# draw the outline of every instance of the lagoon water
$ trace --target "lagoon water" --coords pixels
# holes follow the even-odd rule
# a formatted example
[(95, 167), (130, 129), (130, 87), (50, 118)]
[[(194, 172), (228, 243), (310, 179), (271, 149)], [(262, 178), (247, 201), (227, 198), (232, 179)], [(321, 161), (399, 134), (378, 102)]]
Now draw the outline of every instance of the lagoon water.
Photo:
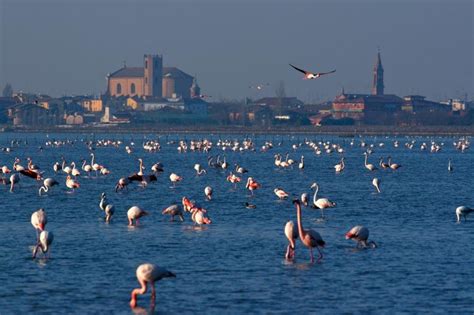
[[(10, 146), (11, 139), (19, 139), (21, 144), (10, 153), (0, 153), (0, 164), (11, 167), (16, 156), (25, 164), (28, 156), (45, 172), (44, 177), (55, 177), (61, 183), (45, 196), (38, 196), (38, 184), (29, 178), (22, 178), (19, 189), (11, 194), (6, 186), (0, 187), (2, 202), (0, 211), (0, 314), (52, 313), (61, 314), (133, 314), (128, 304), (131, 290), (138, 286), (135, 274), (136, 267), (143, 262), (151, 262), (167, 268), (177, 274), (176, 279), (165, 279), (157, 283), (157, 301), (154, 313), (238, 314), (249, 313), (307, 314), (362, 313), (437, 313), (472, 314), (474, 310), (474, 215), (462, 224), (456, 224), (455, 209), (459, 204), (474, 207), (473, 148), (461, 153), (452, 146), (457, 137), (362, 137), (369, 144), (376, 144), (368, 160), (377, 165), (379, 157), (391, 155), (394, 162), (403, 165), (398, 171), (380, 170), (370, 172), (365, 169), (360, 137), (352, 139), (319, 135), (305, 136), (315, 141), (324, 140), (342, 144), (345, 150), (346, 168), (342, 174), (335, 174), (333, 167), (342, 156), (337, 153), (316, 155), (305, 144), (293, 152), (291, 145), (304, 142), (305, 135), (253, 136), (257, 152), (222, 151), (215, 146), (209, 154), (225, 154), (230, 165), (237, 163), (250, 170), (248, 174), (263, 184), (253, 198), (249, 198), (242, 182), (235, 190), (225, 179), (229, 172), (207, 168), (207, 154), (198, 152), (178, 153), (176, 144), (166, 144), (179, 139), (210, 138), (215, 144), (219, 137), (243, 140), (245, 135), (160, 136), (156, 135), (94, 135), (95, 139), (114, 138), (125, 142), (120, 148), (99, 147), (94, 150), (97, 162), (106, 166), (113, 172), (106, 177), (78, 178), (82, 186), (73, 194), (66, 192), (64, 173), (55, 175), (51, 166), (63, 156), (79, 165), (82, 158), (90, 159), (89, 152), (82, 140), (91, 140), (93, 135), (59, 134), (0, 134), (0, 146)], [(295, 261), (287, 262), (284, 258), (287, 242), (283, 232), (284, 225), (290, 219), (296, 221), (296, 211), (290, 200), (278, 201), (272, 190), (278, 186), (295, 196), (309, 191), (314, 180), (320, 184), (319, 196), (335, 201), (338, 207), (326, 211), (326, 220), (321, 222), (319, 210), (303, 207), (303, 226), (318, 231), (326, 242), (323, 261), (313, 264), (309, 263), (309, 251), (297, 240)], [(185, 222), (172, 222), (160, 213), (168, 205), (179, 202), (186, 195), (206, 208), (213, 223), (197, 230), (187, 214)], [(50, 260), (31, 260), (31, 248), (35, 242), (35, 232), (30, 223), (31, 212), (44, 207), (48, 216), (47, 229), (55, 234)], [(131, 183), (129, 193), (114, 193), (114, 186), (119, 178), (136, 172), (140, 156), (147, 168), (159, 160), (164, 164), (165, 172), (145, 189)], [(370, 238), (380, 246), (373, 250), (355, 250), (355, 243), (343, 237), (353, 225), (366, 225), (370, 230)], [(275, 169), (273, 155), (287, 152), (296, 160), (305, 155), (306, 169)], [(127, 227), (126, 211), (135, 204), (153, 213), (136, 228)], [(117, 210), (111, 224), (104, 224), (98, 205), (101, 192), (106, 192)], [(156, 153), (146, 153), (141, 146), (144, 139), (159, 139), (163, 149)], [(53, 139), (75, 139), (75, 145), (56, 148), (46, 147), (44, 142)], [(439, 153), (420, 151), (420, 144), (433, 140), (444, 145)], [(150, 295), (139, 296), (137, 312), (149, 311)], [(172, 171), (185, 179), (172, 190), (168, 178)], [(205, 176), (196, 177), (193, 167), (197, 162), (209, 170)], [(208, 184), (214, 188), (213, 201), (205, 201), (203, 190)], [(371, 181), (374, 176), (381, 178), (381, 194), (375, 194)], [(267, 139), (275, 144), (274, 148), (264, 153), (259, 150)], [(135, 142), (134, 152), (128, 155), (123, 147), (131, 141)], [(246, 209), (243, 203), (248, 200), (257, 205), (257, 209)], [(413, 150), (406, 149), (403, 143), (416, 140)], [(449, 174), (447, 167), (449, 157), (455, 170)], [(392, 145), (395, 139), (401, 141), (398, 149)]]

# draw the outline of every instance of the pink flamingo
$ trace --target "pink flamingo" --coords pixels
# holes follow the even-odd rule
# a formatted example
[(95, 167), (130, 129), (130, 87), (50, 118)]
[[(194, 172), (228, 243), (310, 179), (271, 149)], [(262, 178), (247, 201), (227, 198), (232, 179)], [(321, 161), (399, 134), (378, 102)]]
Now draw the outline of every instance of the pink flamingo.
[(318, 262), (323, 258), (323, 255), (319, 248), (320, 246), (322, 247), (326, 246), (324, 241), (319, 233), (315, 231), (310, 229), (308, 230), (304, 230), (302, 225), (301, 212), (301, 208), (300, 201), (297, 199), (293, 201), (296, 207), (297, 213), (298, 233), (301, 241), (304, 245), (310, 249), (311, 258), (311, 262), (314, 262), (313, 249), (314, 248), (318, 249), (319, 254)]

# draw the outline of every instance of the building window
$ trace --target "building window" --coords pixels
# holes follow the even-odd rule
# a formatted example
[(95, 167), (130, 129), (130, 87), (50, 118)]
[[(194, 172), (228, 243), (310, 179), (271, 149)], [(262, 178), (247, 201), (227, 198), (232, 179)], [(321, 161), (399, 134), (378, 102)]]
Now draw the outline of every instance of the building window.
[(147, 69), (148, 63), (147, 59), (146, 61), (145, 59), (145, 69)]
[(130, 88), (131, 92), (131, 94), (135, 94), (136, 92), (136, 88), (134, 83), (132, 83)]
[(117, 83), (116, 90), (117, 94), (121, 94), (122, 92), (122, 88), (120, 83)]

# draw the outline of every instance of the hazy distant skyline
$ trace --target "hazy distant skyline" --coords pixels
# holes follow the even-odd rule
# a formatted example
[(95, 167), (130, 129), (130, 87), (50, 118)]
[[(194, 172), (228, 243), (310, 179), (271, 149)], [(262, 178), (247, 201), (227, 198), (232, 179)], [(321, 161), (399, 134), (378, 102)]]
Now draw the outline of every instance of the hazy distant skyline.
[[(385, 74), (386, 93), (399, 95), (418, 94), (437, 100), (469, 94), (469, 98), (473, 98), (473, 53), (474, 49), (473, 0), (438, 1), (305, 1), (301, 0), (251, 1), (185, 0), (165, 1), (77, 1), (46, 1), (0, 0), (0, 89), (9, 81), (14, 89), (57, 96), (68, 94), (100, 94), (106, 90), (106, 75), (122, 67), (124, 61), (130, 66), (142, 66), (144, 53), (163, 54), (165, 66), (175, 66), (192, 75), (196, 75), (203, 94), (211, 95), (215, 98), (240, 99), (247, 97), (274, 96), (278, 80), (284, 80), (287, 96), (296, 96), (305, 101), (333, 100), (343, 86), (347, 92), (370, 93), (373, 67), (378, 47), (380, 47)], [(321, 71), (337, 69), (336, 73), (317, 80), (303, 81), (302, 75), (289, 67), (288, 62), (308, 70)], [(259, 92), (249, 89), (250, 84), (271, 83), (266, 91)]]

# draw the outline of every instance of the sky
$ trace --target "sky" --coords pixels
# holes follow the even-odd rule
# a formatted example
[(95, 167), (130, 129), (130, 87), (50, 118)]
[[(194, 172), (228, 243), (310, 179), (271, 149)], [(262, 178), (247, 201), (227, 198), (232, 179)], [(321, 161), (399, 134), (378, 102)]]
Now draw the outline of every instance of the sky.
[[(335, 0), (331, 1), (307, 0), (114, 0), (0, 0), (0, 89), (8, 82), (18, 91), (48, 94), (54, 96), (104, 93), (106, 89), (106, 75), (122, 67), (124, 62), (129, 66), (143, 66), (143, 55), (147, 53), (162, 54), (165, 66), (175, 66), (196, 77), (203, 93), (212, 96), (212, 100), (254, 98), (274, 95), (279, 83), (283, 81), (287, 96), (295, 96), (307, 102), (316, 102), (333, 99), (344, 86), (345, 92), (370, 93), (373, 67), (379, 48), (385, 73), (385, 94), (422, 95), (434, 100), (463, 97), (467, 93), (469, 98), (474, 98), (473, 70), (474, 32), (473, 18), (474, 0)], [(314, 80), (302, 80), (302, 74), (291, 68), (288, 63), (313, 71), (325, 71), (337, 69), (336, 73)], [(248, 87), (262, 83), (270, 84), (260, 91)]]

